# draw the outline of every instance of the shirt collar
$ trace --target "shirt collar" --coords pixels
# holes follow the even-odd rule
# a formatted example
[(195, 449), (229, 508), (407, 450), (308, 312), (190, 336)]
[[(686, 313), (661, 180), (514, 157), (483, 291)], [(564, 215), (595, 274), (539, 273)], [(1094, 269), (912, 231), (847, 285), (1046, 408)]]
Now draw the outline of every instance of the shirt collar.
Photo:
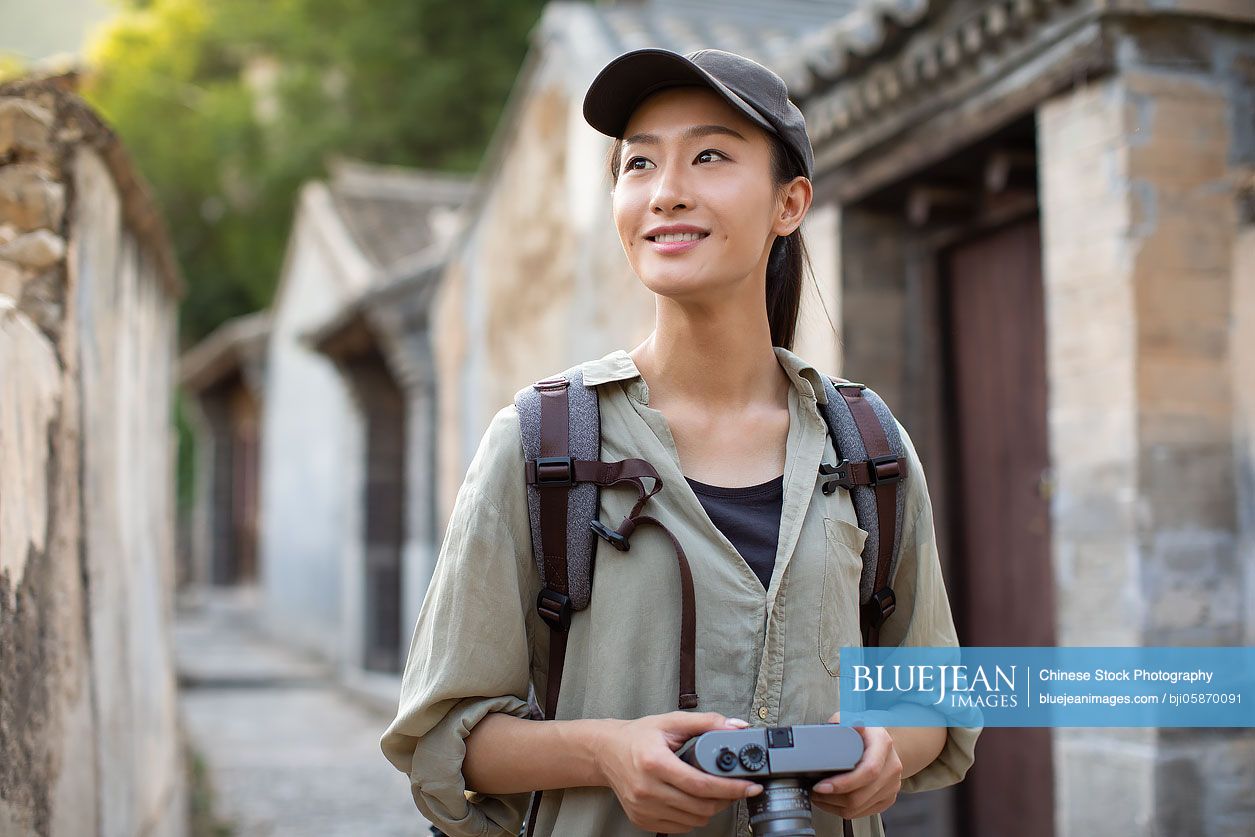
[[(800, 395), (814, 399), (821, 405), (827, 404), (827, 395), (822, 383), (821, 372), (794, 353), (776, 345), (773, 350), (780, 365), (784, 370)], [(638, 379), (641, 375), (627, 350), (617, 349), (598, 359), (585, 362), (581, 367), (584, 384), (591, 386), (622, 380)]]

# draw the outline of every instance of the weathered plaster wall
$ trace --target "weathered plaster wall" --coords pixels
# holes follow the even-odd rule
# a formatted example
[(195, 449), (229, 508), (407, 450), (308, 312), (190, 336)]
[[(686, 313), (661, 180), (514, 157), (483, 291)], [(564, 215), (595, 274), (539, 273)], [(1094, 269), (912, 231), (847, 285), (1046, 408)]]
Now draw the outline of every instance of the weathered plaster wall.
[(184, 834), (186, 810), (170, 633), (173, 579), (173, 442), (170, 409), (178, 279), (161, 224), (116, 139), (81, 101), (51, 85), (35, 83), (0, 87), (0, 832), (45, 835)]

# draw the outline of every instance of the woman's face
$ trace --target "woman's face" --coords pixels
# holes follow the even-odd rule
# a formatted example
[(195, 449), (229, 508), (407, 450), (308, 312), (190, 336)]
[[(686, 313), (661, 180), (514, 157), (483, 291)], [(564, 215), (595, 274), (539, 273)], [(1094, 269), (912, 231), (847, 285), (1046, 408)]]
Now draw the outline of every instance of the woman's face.
[[(781, 202), (771, 178), (771, 142), (764, 131), (707, 87), (690, 86), (664, 89), (646, 98), (634, 111), (625, 128), (618, 178), (612, 193), (612, 209), (619, 236), (632, 269), (653, 292), (673, 298), (712, 298), (742, 289), (746, 283), (763, 281), (773, 236), (789, 234), (802, 220), (795, 208), (782, 219)], [(701, 232), (697, 241), (656, 241), (655, 230), (672, 225), (688, 226)]]

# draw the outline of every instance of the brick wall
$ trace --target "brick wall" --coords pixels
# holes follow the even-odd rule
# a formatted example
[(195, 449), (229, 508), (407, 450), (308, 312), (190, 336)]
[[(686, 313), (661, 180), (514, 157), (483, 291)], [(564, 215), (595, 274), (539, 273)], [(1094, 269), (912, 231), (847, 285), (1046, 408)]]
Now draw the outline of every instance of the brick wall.
[[(1050, 395), (1049, 427), (1057, 480), (1052, 509), (1060, 645), (1226, 645), (1250, 642), (1249, 561), (1241, 562), (1239, 518), (1249, 519), (1250, 456), (1234, 444), (1248, 434), (1235, 419), (1235, 393), (1250, 387), (1250, 369), (1238, 351), (1236, 322), (1251, 319), (1249, 291), (1239, 290), (1242, 250), (1234, 172), (1242, 150), (1235, 143), (1235, 124), (1251, 117), (1230, 65), (1159, 62), (1142, 50), (1144, 33), (1130, 32), (1120, 54), (1125, 64), (1117, 75), (1074, 88), (1039, 109), (1039, 149)], [(1056, 782), (1059, 834), (1087, 833), (1100, 820), (1111, 834), (1250, 834), (1255, 738), (1247, 730), (1059, 730), (1056, 736)], [(1215, 40), (1213, 56), (1224, 56), (1222, 39)]]

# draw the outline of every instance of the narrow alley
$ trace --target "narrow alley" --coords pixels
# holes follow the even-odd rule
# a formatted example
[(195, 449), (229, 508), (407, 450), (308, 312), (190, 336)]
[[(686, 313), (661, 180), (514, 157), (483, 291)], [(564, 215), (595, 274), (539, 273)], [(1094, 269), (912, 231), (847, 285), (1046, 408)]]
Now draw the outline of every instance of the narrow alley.
[(428, 824), (415, 807), (404, 779), (381, 754), (377, 741), (390, 719), (384, 712), (338, 685), (327, 667), (266, 638), (257, 617), (255, 588), (212, 590), (193, 588), (178, 598), (175, 636), (182, 722), (193, 747), (205, 763), (214, 803), (214, 818), (232, 825), (233, 837), (379, 837), (428, 835)]

